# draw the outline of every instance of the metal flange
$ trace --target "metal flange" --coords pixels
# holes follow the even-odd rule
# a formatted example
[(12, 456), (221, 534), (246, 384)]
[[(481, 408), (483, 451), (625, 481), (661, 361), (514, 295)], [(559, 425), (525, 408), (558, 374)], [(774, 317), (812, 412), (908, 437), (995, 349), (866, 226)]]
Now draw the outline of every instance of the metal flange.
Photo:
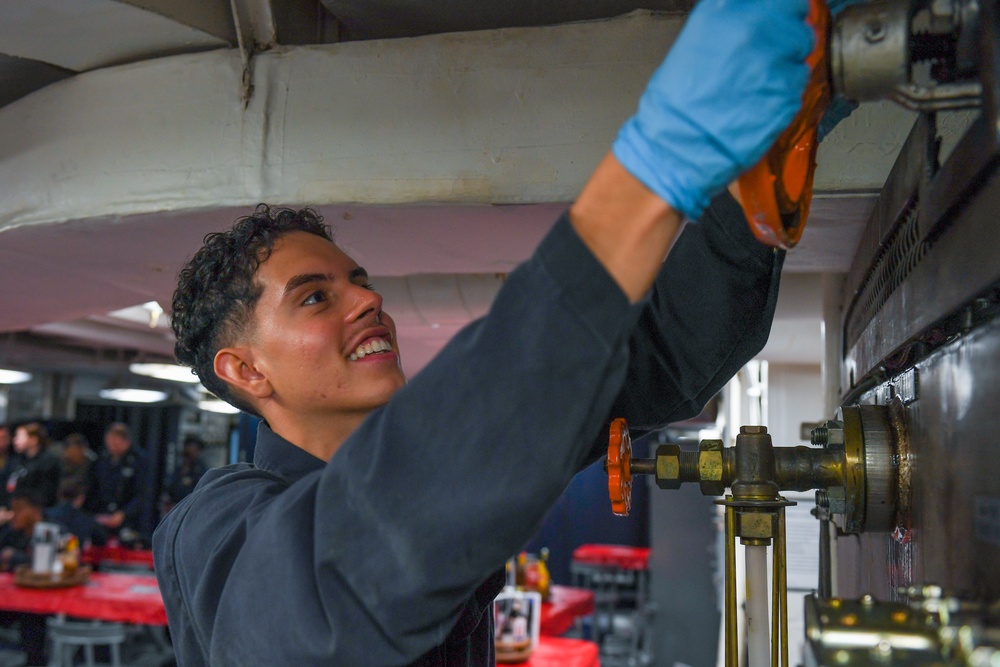
[(834, 510), (839, 517), (838, 524), (843, 531), (849, 533), (872, 532), (885, 532), (893, 530), (901, 521), (900, 510), (908, 506), (908, 476), (905, 469), (908, 465), (908, 453), (901, 415), (902, 405), (897, 402), (889, 405), (860, 405), (843, 407), (838, 412), (838, 420), (842, 424), (845, 465), (844, 505), (841, 512)]

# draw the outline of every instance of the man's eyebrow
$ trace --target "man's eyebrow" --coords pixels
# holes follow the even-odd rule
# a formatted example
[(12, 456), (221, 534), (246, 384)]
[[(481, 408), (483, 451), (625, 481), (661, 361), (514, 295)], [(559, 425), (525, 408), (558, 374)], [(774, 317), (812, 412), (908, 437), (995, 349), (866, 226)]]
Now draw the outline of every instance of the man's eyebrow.
[[(288, 295), (295, 290), (303, 285), (316, 282), (332, 281), (335, 279), (331, 275), (319, 273), (313, 273), (309, 274), (301, 274), (294, 276), (287, 282), (283, 291), (283, 297)], [(353, 281), (358, 280), (368, 280), (368, 272), (362, 267), (358, 267), (350, 271), (349, 276), (349, 280)]]
[(283, 296), (286, 296), (302, 285), (312, 283), (332, 280), (330, 275), (318, 273), (300, 274), (289, 279), (283, 291)]

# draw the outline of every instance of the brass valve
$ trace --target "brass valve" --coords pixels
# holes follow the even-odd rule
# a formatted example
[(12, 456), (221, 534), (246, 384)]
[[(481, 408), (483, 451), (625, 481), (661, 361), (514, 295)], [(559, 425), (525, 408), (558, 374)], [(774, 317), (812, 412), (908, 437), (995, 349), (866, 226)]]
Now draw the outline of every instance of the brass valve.
[[(825, 512), (839, 518), (842, 531), (856, 533), (865, 530), (891, 530), (908, 506), (909, 459), (902, 426), (901, 403), (884, 406), (855, 406), (842, 408), (836, 421), (829, 421), (813, 432), (813, 446), (774, 447), (765, 426), (742, 426), (734, 447), (725, 447), (721, 440), (701, 440), (696, 451), (682, 449), (678, 444), (659, 445), (653, 459), (633, 459), (627, 424), (622, 418), (612, 422), (607, 463), (610, 496), (615, 514), (626, 515), (631, 507), (632, 474), (653, 474), (660, 489), (679, 489), (683, 483), (697, 483), (704, 495), (722, 497), (715, 502), (726, 507), (726, 665), (736, 667), (738, 652), (737, 639), (735, 538), (748, 548), (748, 564), (752, 547), (758, 584), (767, 578), (762, 550), (772, 545), (771, 638), (759, 630), (751, 633), (751, 653), (757, 663), (764, 662), (769, 649), (771, 666), (788, 665), (787, 602), (785, 551), (785, 506), (795, 505), (778, 494), (782, 491), (822, 490)], [(767, 618), (767, 603), (756, 608), (755, 623)], [(751, 615), (748, 595), (748, 626)]]
[(609, 491), (616, 499), (614, 513), (627, 514), (633, 474), (652, 474), (660, 489), (679, 489), (684, 483), (697, 483), (703, 495), (721, 497), (730, 486), (735, 496), (747, 498), (773, 497), (780, 491), (826, 490), (831, 510), (843, 532), (858, 533), (866, 530), (889, 531), (898, 523), (898, 514), (907, 510), (909, 469), (899, 405), (842, 407), (836, 421), (828, 421), (813, 431), (813, 443), (821, 447), (775, 447), (763, 426), (743, 426), (734, 447), (724, 447), (722, 440), (702, 439), (696, 451), (683, 449), (677, 444), (658, 445), (653, 459), (632, 458), (627, 423), (621, 418), (612, 423), (608, 460)]

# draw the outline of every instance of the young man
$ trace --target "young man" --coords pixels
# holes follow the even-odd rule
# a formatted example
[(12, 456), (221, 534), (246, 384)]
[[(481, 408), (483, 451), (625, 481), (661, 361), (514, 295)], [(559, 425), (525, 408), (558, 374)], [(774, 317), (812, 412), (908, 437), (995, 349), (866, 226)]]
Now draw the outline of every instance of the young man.
[[(177, 357), (194, 368), (210, 391), (263, 418), (253, 463), (207, 472), (197, 489), (168, 515), (153, 538), (157, 570), (180, 665), (298, 665), (377, 666), (494, 664), (491, 601), (504, 583), (503, 564), (527, 539), (576, 471), (601, 454), (609, 418), (621, 416), (644, 428), (692, 416), (767, 341), (782, 256), (753, 242), (737, 204), (724, 193), (701, 215), (709, 200), (760, 158), (797, 110), (808, 71), (803, 63), (813, 43), (804, 0), (714, 0), (700, 2), (629, 122), (571, 210), (557, 222), (532, 258), (510, 275), (487, 316), (464, 329), (428, 367), (404, 385), (394, 325), (362, 268), (340, 250), (309, 211), (259, 209), (224, 234), (213, 234), (183, 271), (172, 307)], [(684, 216), (702, 219), (677, 239)]]

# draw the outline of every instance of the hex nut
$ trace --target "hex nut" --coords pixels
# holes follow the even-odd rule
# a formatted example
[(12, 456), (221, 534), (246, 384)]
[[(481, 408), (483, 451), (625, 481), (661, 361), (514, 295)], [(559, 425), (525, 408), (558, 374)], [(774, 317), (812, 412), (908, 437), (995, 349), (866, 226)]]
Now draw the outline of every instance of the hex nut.
[(676, 444), (665, 444), (658, 447), (656, 451), (656, 482), (660, 489), (680, 489), (682, 482), (680, 475), (680, 446)]
[(843, 515), (847, 512), (845, 492), (845, 487), (833, 487), (827, 490), (828, 505), (829, 513), (834, 514)]
[(773, 522), (771, 514), (762, 512), (737, 512), (737, 534), (742, 538), (748, 538), (765, 539), (773, 537)]

